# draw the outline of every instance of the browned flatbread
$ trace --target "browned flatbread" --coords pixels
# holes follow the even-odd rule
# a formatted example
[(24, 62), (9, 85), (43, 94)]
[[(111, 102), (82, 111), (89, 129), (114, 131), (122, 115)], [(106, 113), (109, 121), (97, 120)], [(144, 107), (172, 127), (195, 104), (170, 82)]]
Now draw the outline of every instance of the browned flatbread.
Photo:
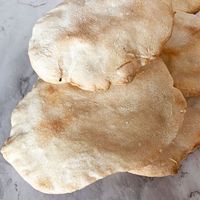
[(32, 36), (29, 47), (29, 55), (32, 66), (41, 79), (47, 82), (56, 84), (65, 83), (70, 83), (77, 86), (81, 89), (94, 91), (100, 89), (107, 90), (111, 84), (116, 85), (125, 84), (132, 81), (135, 74), (140, 66), (157, 57), (160, 53), (163, 46), (169, 38), (171, 34), (173, 21), (173, 13), (171, 4), (171, 0), (167, 0), (163, 1), (159, 0), (98, 0), (92, 1), (72, 0), (68, 0), (46, 14), (40, 19), (34, 27)]
[(185, 115), (183, 126), (180, 131), (175, 140), (168, 147), (164, 149), (160, 155), (160, 158), (144, 168), (142, 173), (144, 173), (148, 176), (166, 176), (170, 174), (176, 174), (180, 166), (180, 162), (184, 159), (186, 158), (186, 156), (197, 148), (200, 147), (200, 97), (191, 97), (187, 99), (188, 105), (187, 112)]
[[(113, 173), (130, 171), (133, 173), (147, 175), (146, 171), (142, 169), (160, 157), (160, 149), (166, 148), (176, 137), (183, 121), (186, 104), (185, 100), (179, 90), (173, 87), (173, 81), (165, 65), (160, 59), (145, 67), (136, 76), (132, 83), (125, 86), (121, 86), (113, 87), (106, 92), (88, 92), (66, 85), (52, 85), (39, 81), (35, 88), (21, 101), (13, 113), (12, 118), (12, 126), (11, 137), (5, 144), (2, 150), (3, 155), (6, 160), (13, 165), (20, 175), (36, 189), (48, 193), (62, 193), (71, 192), (84, 187), (95, 181)], [(160, 171), (155, 171), (154, 175)]]
[(163, 59), (170, 71), (173, 77), (176, 87), (180, 89), (186, 97), (193, 96), (200, 96), (200, 19), (198, 16), (191, 14), (181, 12), (177, 12), (175, 16), (174, 28), (172, 34), (172, 36), (165, 46), (162, 55)]

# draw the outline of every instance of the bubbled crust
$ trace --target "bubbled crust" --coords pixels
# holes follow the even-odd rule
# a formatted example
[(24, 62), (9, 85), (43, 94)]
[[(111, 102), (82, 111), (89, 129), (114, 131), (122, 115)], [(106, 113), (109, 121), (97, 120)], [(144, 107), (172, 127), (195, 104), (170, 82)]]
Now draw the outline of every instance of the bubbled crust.
[(170, 4), (170, 0), (165, 1), (155, 0), (125, 0), (121, 1), (117, 0), (98, 0), (94, 1), (88, 0), (75, 0), (73, 1), (66, 1), (40, 18), (34, 27), (29, 47), (29, 55), (32, 66), (41, 79), (47, 82), (56, 84), (65, 83), (70, 83), (77, 86), (82, 89), (94, 91), (100, 89), (107, 90), (112, 83), (114, 85), (125, 84), (132, 81), (135, 74), (139, 67), (149, 62), (149, 60), (155, 59), (160, 53), (161, 49), (171, 35), (173, 16), (172, 8)]

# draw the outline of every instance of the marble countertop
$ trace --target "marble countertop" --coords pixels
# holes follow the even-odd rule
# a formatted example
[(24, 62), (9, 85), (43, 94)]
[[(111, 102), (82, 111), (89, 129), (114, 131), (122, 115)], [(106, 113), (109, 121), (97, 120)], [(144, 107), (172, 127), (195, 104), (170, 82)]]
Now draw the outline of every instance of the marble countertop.
[[(155, 178), (150, 178), (142, 177), (126, 173), (121, 173), (109, 176), (81, 190), (71, 194), (61, 195), (49, 195), (41, 193), (35, 190), (21, 178), (11, 166), (4, 160), (0, 154), (0, 200), (200, 200), (200, 149), (192, 154), (182, 163), (182, 167), (178, 175), (173, 177)], [(9, 135), (11, 126), (10, 121), (11, 113), (16, 105), (32, 87), (37, 78), (30, 65), (27, 52), (28, 44), (32, 28), (35, 22), (43, 13), (52, 8), (62, 0), (0, 0), (0, 147)]]

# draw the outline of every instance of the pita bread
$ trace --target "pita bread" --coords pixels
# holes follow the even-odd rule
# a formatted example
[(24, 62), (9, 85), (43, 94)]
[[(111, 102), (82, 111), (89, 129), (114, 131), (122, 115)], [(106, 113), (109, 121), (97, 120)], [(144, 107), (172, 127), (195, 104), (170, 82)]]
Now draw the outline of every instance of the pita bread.
[(144, 168), (143, 171), (141, 169), (141, 174), (145, 174), (147, 176), (166, 176), (172, 174), (176, 174), (180, 166), (180, 162), (190, 153), (200, 146), (200, 97), (192, 97), (187, 100), (188, 104), (187, 112), (185, 115), (183, 126), (176, 138), (166, 149), (164, 149), (160, 155), (160, 158), (156, 160), (156, 161), (149, 165)]
[(200, 9), (200, 0), (172, 0), (173, 5), (173, 9), (176, 11), (182, 11), (190, 13), (195, 13), (199, 11)]
[(175, 16), (175, 22), (173, 31), (172, 36), (164, 48), (162, 55), (164, 61), (168, 67), (175, 82), (175, 86), (181, 90), (186, 97), (193, 96), (200, 96), (200, 18), (192, 14), (182, 13), (184, 12), (178, 12)]
[(72, 86), (64, 85), (53, 85), (40, 81), (37, 85), (19, 104), (13, 113), (12, 118), (12, 125), (11, 138), (7, 141), (2, 149), (3, 156), (8, 162), (12, 164), (22, 177), (35, 188), (40, 191), (47, 193), (64, 193), (71, 192), (84, 187), (106, 176), (116, 172), (132, 171), (134, 173), (140, 173), (140, 169), (151, 163), (159, 157), (159, 150), (171, 144), (178, 132), (183, 120), (186, 103), (180, 91), (173, 87), (173, 82), (169, 73), (162, 61), (158, 60), (143, 68), (144, 71), (140, 71), (132, 82), (126, 86), (119, 86), (113, 87), (106, 92), (98, 92), (96, 93), (84, 91)]
[(160, 52), (162, 47), (170, 37), (172, 29), (173, 17), (172, 7), (169, 0), (165, 2), (158, 0), (129, 0), (96, 0), (94, 1), (90, 0), (86, 1), (80, 0), (70, 0), (63, 3), (48, 13), (38, 21), (34, 28), (29, 47), (29, 55), (32, 66), (41, 79), (47, 82), (56, 84), (63, 83), (70, 83), (83, 89), (92, 91), (100, 89), (105, 90), (109, 88), (111, 83), (118, 85), (132, 81), (135, 74), (138, 70), (139, 66), (146, 64), (148, 60), (154, 59)]

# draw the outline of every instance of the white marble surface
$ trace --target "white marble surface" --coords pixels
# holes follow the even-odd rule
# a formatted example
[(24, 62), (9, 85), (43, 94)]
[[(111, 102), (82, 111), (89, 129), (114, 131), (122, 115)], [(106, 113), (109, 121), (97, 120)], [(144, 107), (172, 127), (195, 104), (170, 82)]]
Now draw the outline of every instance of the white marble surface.
[[(200, 151), (196, 151), (184, 162), (179, 175), (174, 177), (156, 178), (146, 178), (124, 173), (113, 175), (97, 182), (84, 189), (71, 194), (61, 195), (47, 195), (36, 191), (23, 180), (7, 162), (0, 156), (0, 200), (200, 200)], [(62, 0), (0, 0), (0, 147), (9, 135), (10, 129), (10, 117), (13, 109), (19, 101), (31, 88), (37, 78), (30, 65), (27, 53), (28, 42), (31, 34), (31, 30), (34, 23), (42, 14), (53, 7)]]

